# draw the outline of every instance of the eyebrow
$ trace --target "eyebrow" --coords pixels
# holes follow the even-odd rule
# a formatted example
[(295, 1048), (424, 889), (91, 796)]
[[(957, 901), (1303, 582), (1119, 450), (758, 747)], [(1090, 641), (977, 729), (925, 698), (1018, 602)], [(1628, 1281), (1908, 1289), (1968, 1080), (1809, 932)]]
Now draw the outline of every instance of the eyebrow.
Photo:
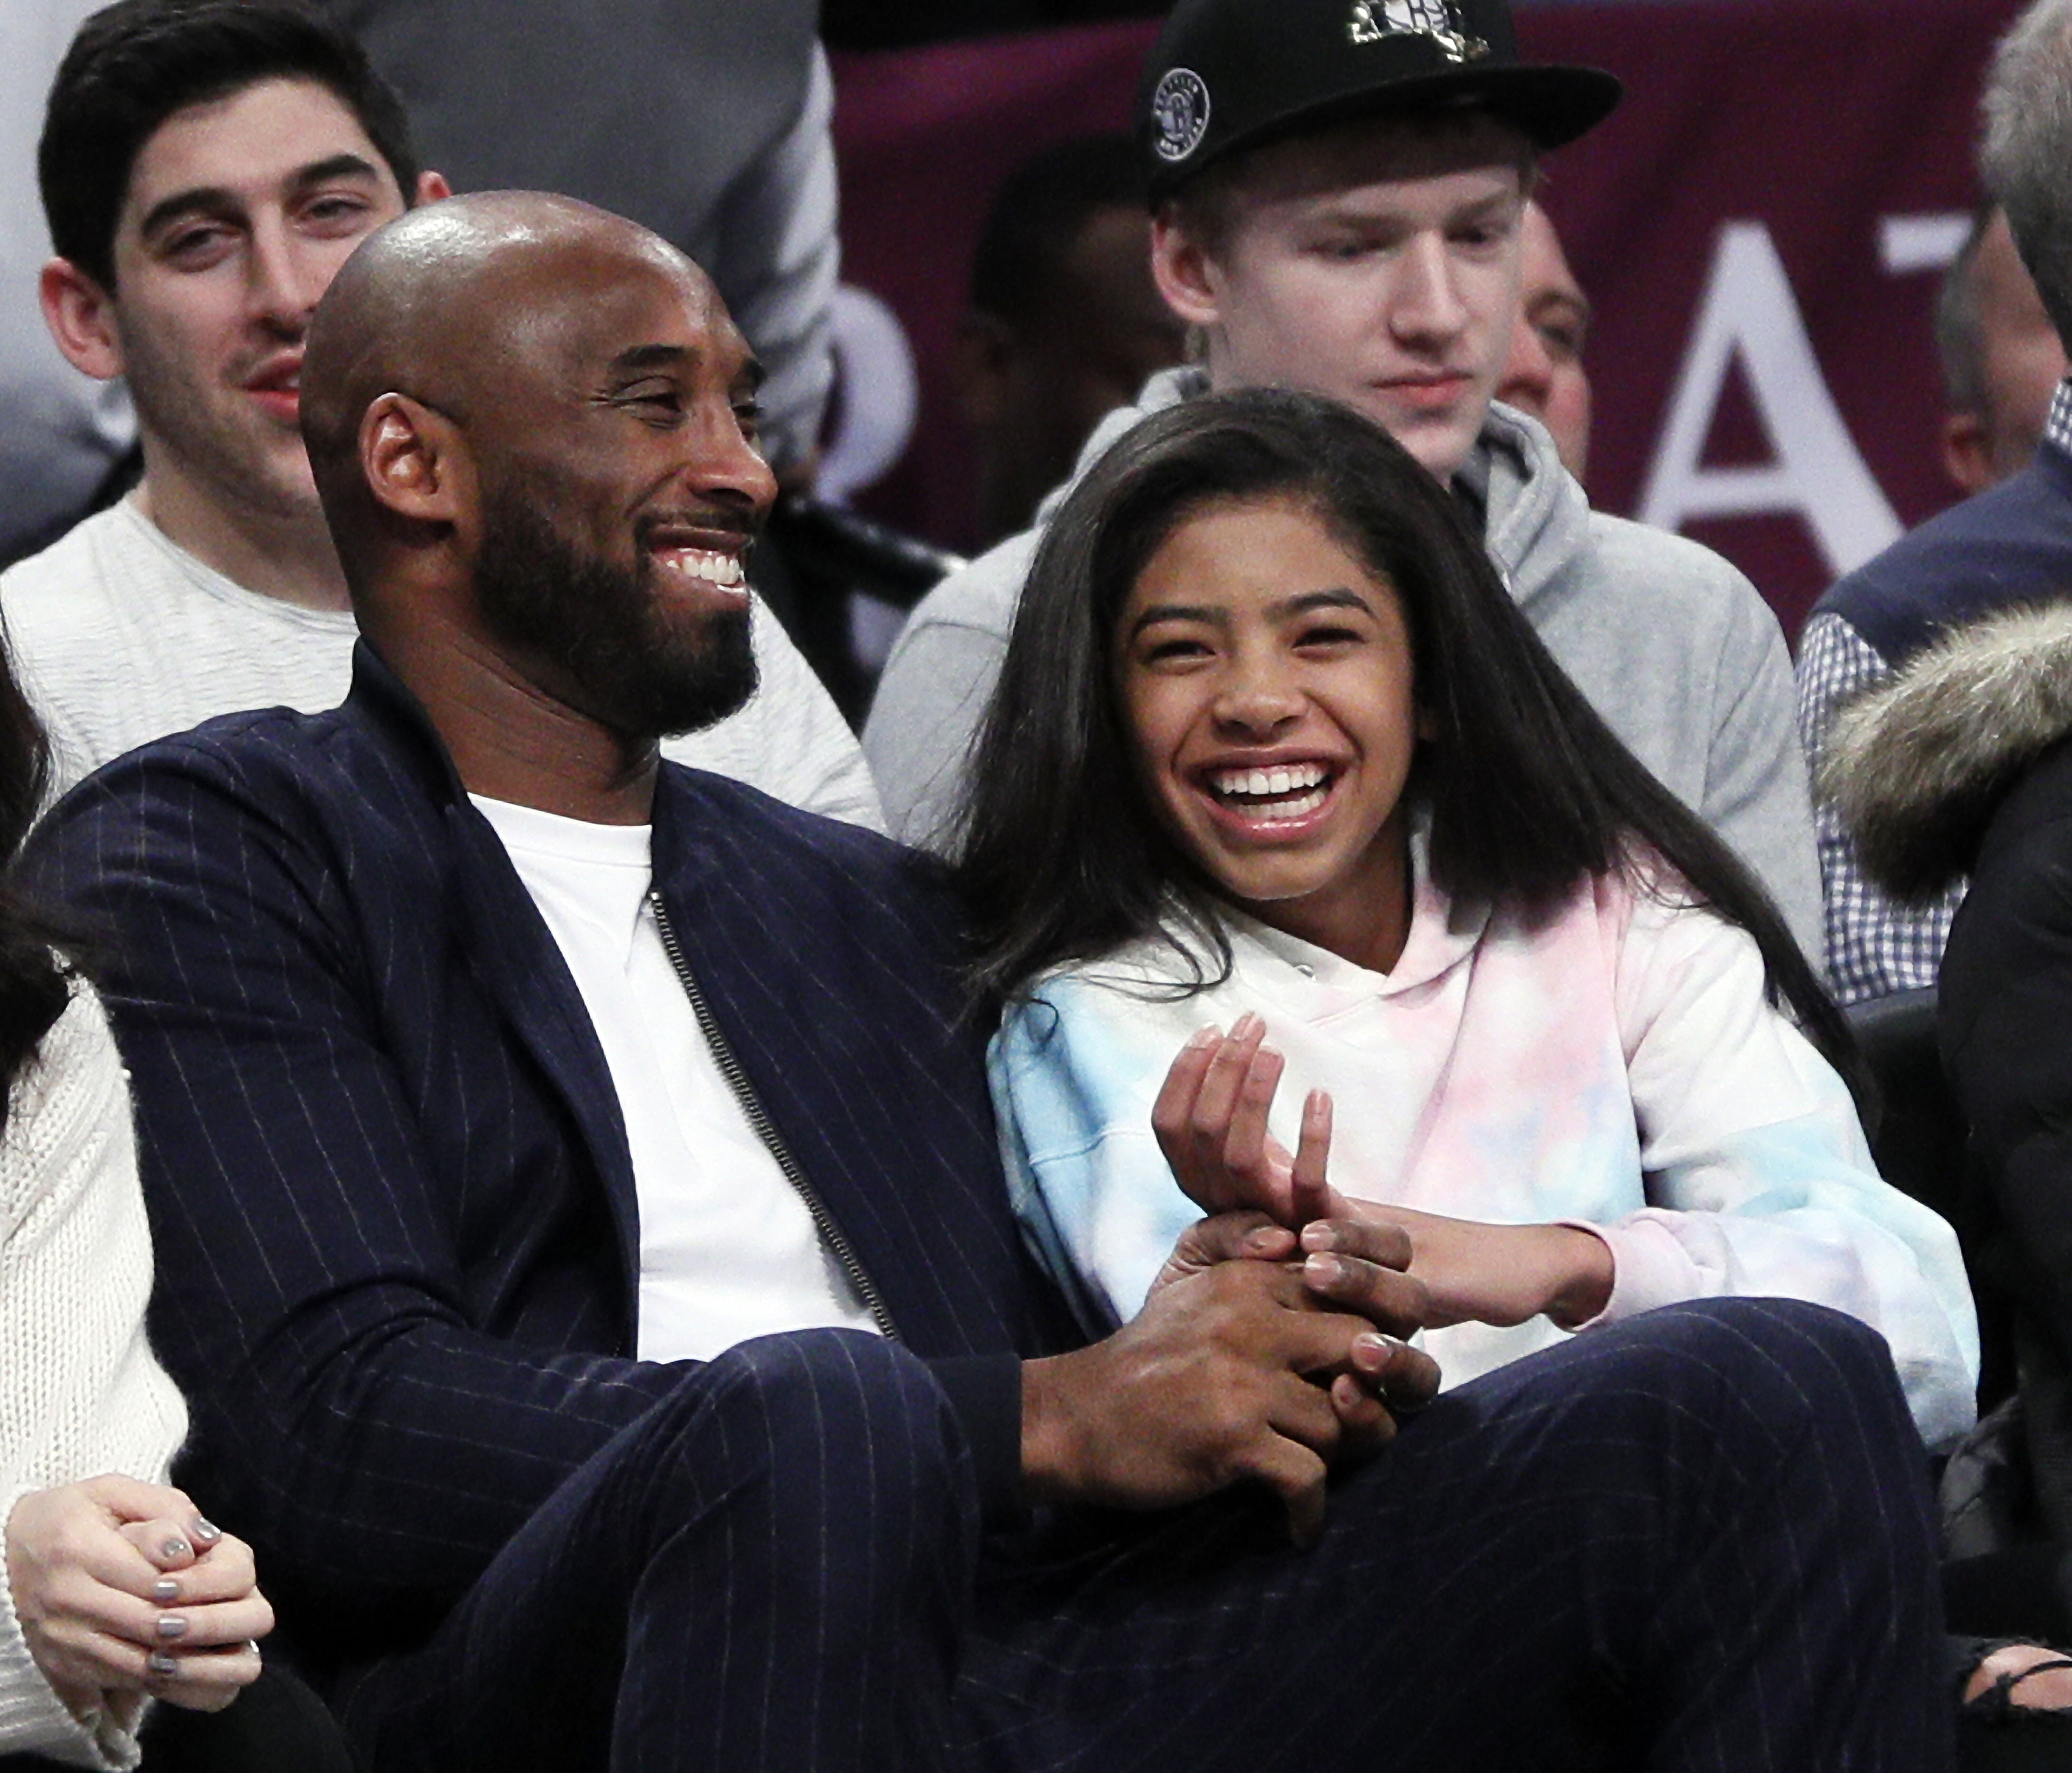
[[(140, 233), (147, 238), (170, 222), (183, 216), (197, 212), (218, 213), (240, 208), (245, 200), (240, 194), (225, 187), (195, 187), (171, 194), (153, 206), (141, 220)], [(383, 175), (379, 168), (362, 156), (346, 150), (296, 169), (286, 180), (286, 188), (298, 194), (317, 185), (342, 179), (363, 179), (379, 183)]]
[[(611, 358), (609, 367), (613, 374), (635, 374), (658, 369), (674, 368), (694, 360), (697, 354), (690, 346), (658, 343), (631, 347)], [(761, 388), (767, 373), (760, 361), (751, 358), (745, 363), (739, 374), (751, 392)]]
[[(1349, 586), (1307, 591), (1276, 600), (1268, 607), (1270, 616), (1284, 619), (1322, 608), (1350, 608), (1372, 615), (1373, 611), (1367, 599)], [(1132, 640), (1148, 627), (1165, 621), (1183, 620), (1198, 621), (1217, 626), (1228, 626), (1230, 612), (1225, 607), (1168, 603), (1153, 606), (1141, 611), (1128, 631)]]

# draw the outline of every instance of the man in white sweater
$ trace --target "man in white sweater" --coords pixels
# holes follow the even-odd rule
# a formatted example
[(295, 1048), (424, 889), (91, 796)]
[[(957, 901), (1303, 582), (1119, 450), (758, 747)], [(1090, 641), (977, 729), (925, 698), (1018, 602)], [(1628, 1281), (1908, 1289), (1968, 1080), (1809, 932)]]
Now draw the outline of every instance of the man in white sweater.
[[(362, 237), (409, 206), (447, 195), (440, 175), (418, 170), (401, 105), (349, 36), (294, 0), (118, 0), (81, 27), (54, 84), (39, 151), (39, 179), (56, 255), (41, 274), (43, 311), (60, 351), (88, 376), (126, 380), (137, 407), (144, 475), (132, 496), (0, 577), (0, 608), (20, 673), (51, 733), (60, 789), (125, 750), (223, 713), (278, 703), (317, 712), (343, 698), (356, 628), (302, 448), (298, 391), (305, 333), (316, 301)], [(738, 715), (693, 739), (673, 742), (672, 754), (817, 811), (877, 826), (878, 802), (857, 747), (825, 691), (774, 619), (758, 615), (754, 631), (761, 689)]]

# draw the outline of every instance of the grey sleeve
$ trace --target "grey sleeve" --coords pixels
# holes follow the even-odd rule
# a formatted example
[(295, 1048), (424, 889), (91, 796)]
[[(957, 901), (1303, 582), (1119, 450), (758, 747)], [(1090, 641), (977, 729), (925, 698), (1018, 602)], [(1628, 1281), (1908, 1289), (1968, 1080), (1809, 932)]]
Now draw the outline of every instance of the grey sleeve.
[(1822, 969), (1824, 944), (1821, 893), (1807, 766), (1799, 739), (1794, 685), (1790, 660), (1778, 622), (1751, 585), (1736, 573), (1737, 596), (1731, 600), (1732, 615), (1723, 633), (1701, 812), (1770, 891), (1799, 946), (1817, 971)]
[(800, 113), (787, 133), (749, 166), (726, 195), (718, 237), (718, 261), (709, 268), (736, 321), (757, 352), (767, 374), (759, 392), (764, 446), (773, 464), (782, 469), (806, 458), (816, 446), (832, 384), (832, 314), (839, 269), (837, 173), (831, 130), (833, 93), (824, 52), (816, 44)]
[(877, 784), (889, 831), (900, 841), (948, 854), (952, 823), (960, 805), (965, 769), (1006, 650), (1004, 636), (985, 627), (931, 618), (924, 605), (901, 636), (880, 680), (862, 734), (864, 752)]

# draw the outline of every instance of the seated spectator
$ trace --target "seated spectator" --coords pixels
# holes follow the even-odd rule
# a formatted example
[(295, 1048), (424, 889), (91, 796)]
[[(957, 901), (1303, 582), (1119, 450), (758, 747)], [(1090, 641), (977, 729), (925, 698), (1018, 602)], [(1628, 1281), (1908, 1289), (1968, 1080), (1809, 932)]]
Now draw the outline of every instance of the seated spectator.
[[(0, 1755), (36, 1755), (77, 1767), (130, 1767), (138, 1762), (136, 1732), (147, 1696), (210, 1710), (226, 1705), (260, 1672), (257, 1639), (273, 1624), (246, 1547), (201, 1517), (187, 1496), (164, 1482), (187, 1420), (180, 1397), (153, 1357), (142, 1324), (153, 1269), (123, 1072), (98, 998), (53, 950), (39, 923), (11, 894), (0, 896), (0, 1523), (4, 1523), (6, 1582), (0, 1584)], [(11, 856), (41, 798), (45, 750), (32, 714), (0, 657), (0, 859)]]
[(1941, 284), (1935, 313), (1935, 339), (1944, 381), (1947, 411), (1941, 432), (1944, 464), (1952, 482), (1967, 496), (2006, 479), (2028, 465), (2044, 432), (2053, 396), (2067, 368), (2065, 348), (2016, 251), (2004, 208), (1990, 200), (1979, 206), (1967, 238)]
[(1771, 904), (1708, 830), (1620, 747), (1544, 652), (1437, 483), (1375, 426), (1315, 397), (1254, 391), (1190, 401), (1146, 422), (1092, 469), (1058, 512), (1033, 569), (980, 753), (961, 876), (985, 919), (987, 980), (1010, 1004), (992, 1060), (1014, 1188), (1039, 1247), (1117, 1317), (1133, 1310), (1198, 1211), (1262, 1208), (1288, 1226), (1350, 1210), (1406, 1229), (1435, 1327), (1424, 1343), (1453, 1383), (1669, 1302), (1741, 1292), (1815, 1300), (1862, 1318), (1889, 1340), (1924, 1438), (1947, 1444), (1971, 1425), (1979, 1354), (1971, 1301), (1954, 1234), (1931, 1211), (1880, 1181), (1836, 1062), (1851, 1063), (1846, 1033)]
[(1865, 875), (1901, 907), (1968, 876), (1971, 886), (1954, 918), (1939, 975), (1938, 1029), (1944, 1064), (1967, 1118), (1977, 1261), (2011, 1314), (2021, 1404), (2015, 1503), (1971, 1550), (2035, 1557), (2057, 1617), (2018, 1621), (2002, 1628), (2072, 1627), (2063, 1557), (2072, 1547), (2072, 1316), (2071, 1156), (2066, 1129), (2072, 1120), (2072, 919), (2064, 889), (2072, 851), (2072, 606), (2062, 603), (2000, 614), (1945, 637), (1838, 717), (1823, 767), (1823, 789), (1853, 834)]
[(1368, 1462), (1437, 1376), (1402, 1341), (1425, 1310), (1400, 1232), (1343, 1219), (1312, 1229), (1336, 1249), (1297, 1263), (1292, 1236), (1244, 1216), (1205, 1221), (1129, 1324), (1071, 1327), (1012, 1224), (973, 1019), (954, 969), (964, 937), (936, 869), (881, 839), (657, 760), (658, 730), (718, 717), (746, 689), (739, 561), (775, 491), (746, 431), (754, 366), (705, 278), (653, 237), (563, 200), (464, 197), (392, 222), (339, 273), (313, 323), (302, 392), (312, 459), (364, 628), (354, 694), (338, 712), (236, 716), (118, 760), (44, 825), (36, 872), (76, 916), (113, 929), (110, 1001), (137, 1094), (145, 1179), (162, 1222), (161, 1352), (194, 1393), (195, 1466), (249, 1509), (289, 1627), (322, 1659), (364, 1762), (388, 1770), (1096, 1768), (1135, 1761), (1239, 1773), (1261, 1752), (1318, 1770), (1528, 1765), (1948, 1766), (1920, 1446), (1884, 1340), (1846, 1316), (1791, 1301), (1708, 1300), (1606, 1329), (1436, 1400)]
[(1544, 208), (1536, 200), (1526, 204), (1521, 229), (1521, 286), (1519, 311), (1507, 364), (1494, 398), (1538, 418), (1552, 438), (1564, 467), (1580, 483), (1585, 480), (1592, 417), (1592, 389), (1582, 360), (1592, 316), (1592, 305), (1568, 267), (1558, 235)]
[[(447, 188), (438, 174), (418, 171), (401, 107), (352, 40), (298, 0), (121, 0), (82, 27), (52, 88), (39, 158), (43, 194), (58, 256), (43, 273), (44, 312), (60, 349), (87, 375), (127, 379), (138, 409), (145, 472), (134, 495), (0, 577), (0, 604), (23, 680), (52, 734), (60, 790), (121, 751), (220, 713), (276, 704), (320, 710), (343, 697), (356, 630), (297, 426), (299, 374), (310, 313), (338, 266), (373, 227)], [(776, 623), (754, 625), (762, 689), (742, 713), (693, 742), (689, 755), (786, 799), (874, 825), (876, 799), (853, 736)]]
[[(1439, 7), (1359, 9), (1351, 24), (1345, 0), (1182, 0), (1148, 60), (1139, 116), (1153, 212), (1153, 269), (1167, 304), (1202, 337), (1202, 363), (1159, 376), (1093, 434), (1081, 471), (1150, 413), (1215, 389), (1290, 385), (1341, 399), (1380, 424), (1476, 512), (1487, 549), (1543, 640), (1610, 726), (1663, 783), (1712, 824), (1777, 899), (1808, 953), (1819, 936), (1818, 881), (1803, 759), (1792, 728), (1789, 661), (1778, 623), (1751, 585), (1717, 556), (1688, 541), (1593, 512), (1539, 425), (1490, 405), (1517, 324), (1523, 219), (1542, 154), (1581, 135), (1612, 109), (1620, 88), (1608, 74), (1520, 63), (1505, 0)], [(947, 849), (976, 728), (989, 699), (1039, 533), (1016, 537), (948, 578), (918, 606), (890, 656), (865, 728), (865, 745), (895, 835)]]
[(1182, 361), (1185, 332), (1152, 282), (1142, 169), (1133, 140), (1121, 134), (1072, 139), (1042, 151), (1004, 181), (992, 204), (972, 260), (967, 311), (959, 326), (953, 365), (960, 404), (977, 443), (978, 545), (988, 546), (1029, 526), (1043, 496), (1065, 480), (1094, 426), (1113, 409), (1128, 405), (1150, 375)]
[[(1844, 702), (1910, 660), (1944, 632), (2010, 607), (2058, 594), (2072, 579), (2072, 384), (2059, 384), (2037, 454), (2027, 467), (1922, 524), (1831, 588), (1817, 603), (1802, 634), (1797, 667), (1799, 734), (1818, 772), (1831, 722)], [(1982, 98), (1981, 183), (2005, 212), (2015, 244), (2062, 343), (2072, 329), (2072, 0), (2034, 0), (2001, 39)], [(1951, 918), (1963, 892), (1961, 879), (1922, 903), (1896, 904), (1866, 876), (1846, 827), (1830, 800), (1816, 808), (1829, 984), (1844, 1004), (1933, 985)]]

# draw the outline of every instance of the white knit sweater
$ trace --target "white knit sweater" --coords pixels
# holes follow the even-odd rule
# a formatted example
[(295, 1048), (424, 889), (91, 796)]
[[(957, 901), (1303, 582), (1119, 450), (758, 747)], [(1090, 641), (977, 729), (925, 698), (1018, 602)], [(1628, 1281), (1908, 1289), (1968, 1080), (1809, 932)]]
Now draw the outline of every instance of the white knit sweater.
[[(0, 1521), (27, 1491), (113, 1471), (160, 1482), (187, 1427), (184, 1405), (146, 1343), (142, 1316), (151, 1283), (151, 1249), (138, 1183), (125, 1074), (98, 999), (82, 984), (13, 1087), (0, 1154)], [(0, 1579), (0, 1750), (39, 1753), (78, 1767), (132, 1767), (138, 1753), (133, 1737), (111, 1717), (84, 1724), (72, 1717), (37, 1670), (25, 1645), (6, 1582)]]

